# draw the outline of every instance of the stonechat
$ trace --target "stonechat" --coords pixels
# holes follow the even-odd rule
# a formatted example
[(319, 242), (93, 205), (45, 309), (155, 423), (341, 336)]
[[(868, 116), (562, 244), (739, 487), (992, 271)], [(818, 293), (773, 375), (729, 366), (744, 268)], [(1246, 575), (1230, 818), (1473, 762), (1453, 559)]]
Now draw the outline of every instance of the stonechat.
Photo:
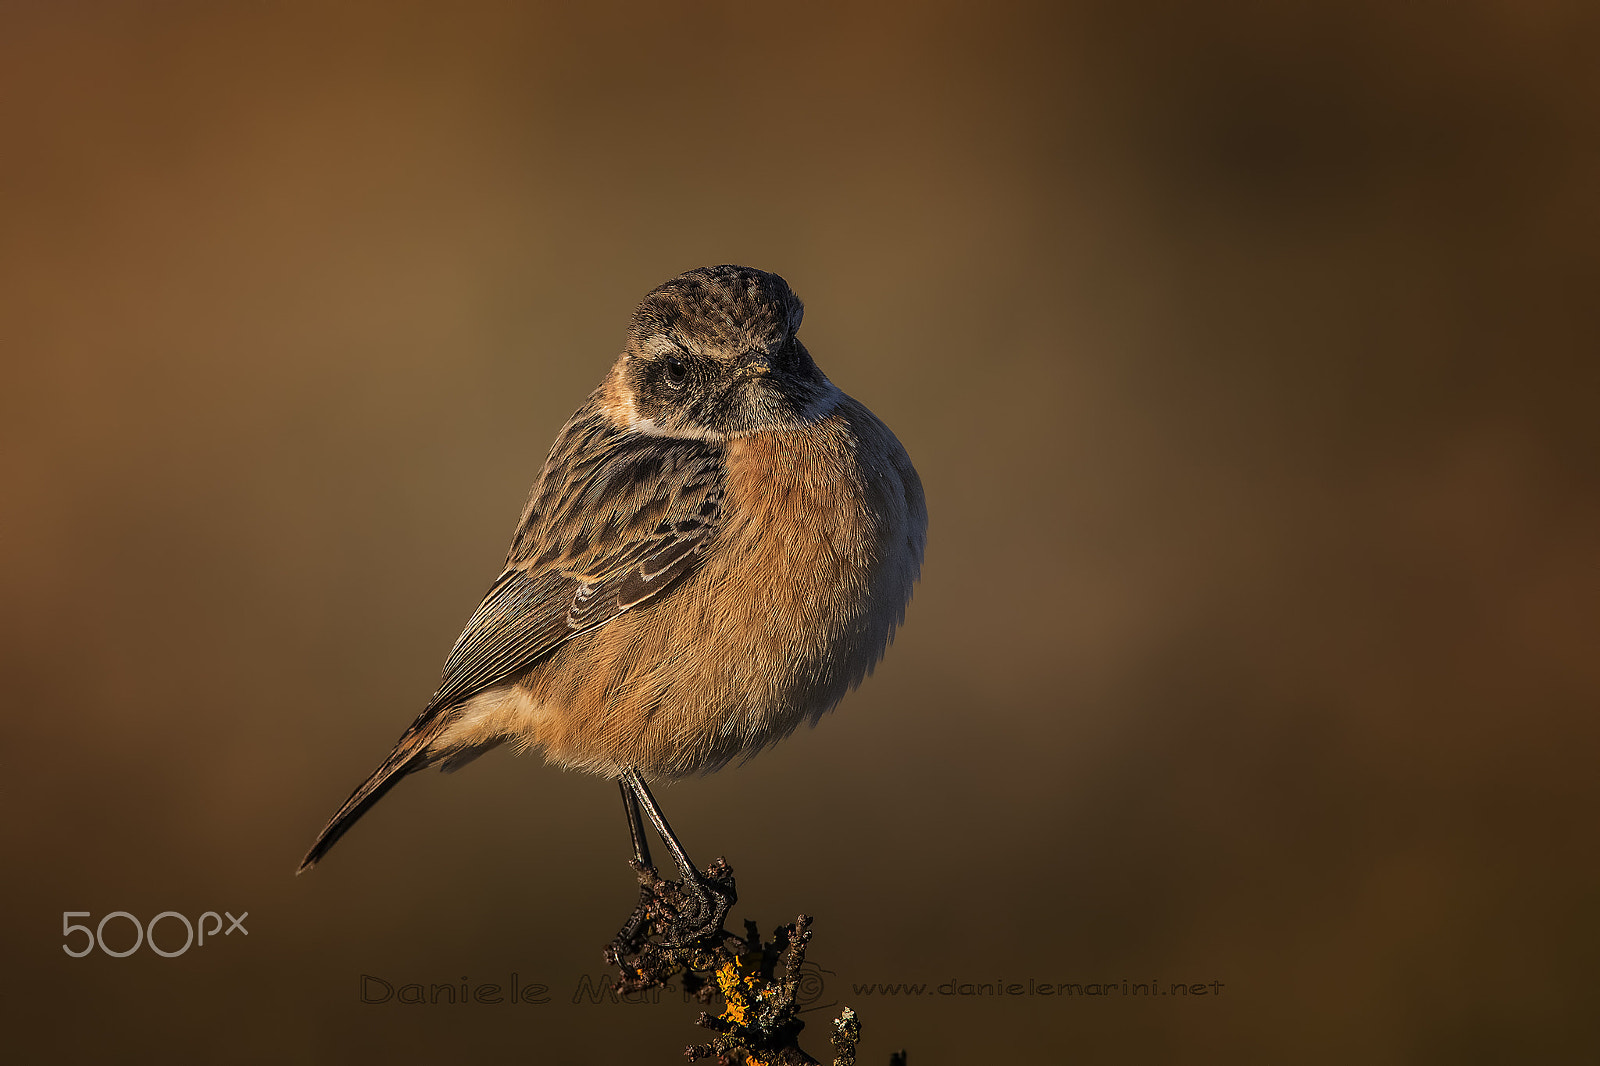
[(649, 865), (640, 812), (648, 815), (690, 887), (705, 904), (675, 940), (719, 928), (733, 892), (701, 877), (673, 835), (645, 782), (710, 771), (765, 748), (832, 709), (879, 662), (903, 617), (922, 563), (927, 521), (922, 484), (904, 448), (882, 421), (828, 380), (797, 336), (804, 307), (781, 276), (726, 264), (687, 271), (649, 292), (632, 317), (625, 349), (601, 384), (563, 427), (530, 494), (502, 572), (472, 616), (445, 663), (439, 688), (387, 757), (328, 822), (303, 860), (302, 871), (317, 863), (349, 827), (405, 775), (435, 765), (451, 772), (502, 743), (541, 750), (550, 762), (619, 779), (638, 863)]

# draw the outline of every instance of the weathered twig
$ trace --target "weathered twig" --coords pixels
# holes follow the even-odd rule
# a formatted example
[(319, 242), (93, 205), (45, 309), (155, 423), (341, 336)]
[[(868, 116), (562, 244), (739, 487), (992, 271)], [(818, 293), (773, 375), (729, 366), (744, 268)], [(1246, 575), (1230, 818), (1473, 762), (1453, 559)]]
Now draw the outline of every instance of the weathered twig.
[[(671, 928), (693, 899), (680, 883), (663, 881), (652, 868), (636, 866), (641, 886), (640, 904), (624, 929), (606, 951), (606, 961), (620, 968), (615, 990), (628, 993), (658, 986), (681, 974), (684, 989), (709, 1006), (719, 995), (724, 1005), (719, 1013), (701, 1012), (697, 1024), (716, 1033), (709, 1042), (685, 1048), (689, 1060), (713, 1059), (721, 1066), (821, 1066), (797, 1042), (805, 1023), (800, 1019), (796, 997), (812, 923), (806, 914), (775, 930), (770, 941), (763, 941), (755, 923), (747, 921), (744, 938), (726, 931), (680, 947), (662, 943), (661, 933)], [(832, 1024), (836, 1066), (853, 1066), (861, 1023), (848, 1006)], [(732, 872), (720, 858), (707, 870), (707, 878), (732, 884)]]

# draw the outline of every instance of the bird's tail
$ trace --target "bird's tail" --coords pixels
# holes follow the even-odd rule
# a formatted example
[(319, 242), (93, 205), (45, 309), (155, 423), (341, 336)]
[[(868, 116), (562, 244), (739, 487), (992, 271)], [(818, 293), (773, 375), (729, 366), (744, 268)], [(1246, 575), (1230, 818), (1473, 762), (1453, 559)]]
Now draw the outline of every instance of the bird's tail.
[(439, 722), (428, 723), (434, 728), (425, 728), (422, 718), (406, 732), (383, 763), (351, 795), (321, 831), (295, 872), (302, 873), (314, 866), (359, 818), (407, 774), (424, 768), (431, 762), (427, 749), (439, 730)]

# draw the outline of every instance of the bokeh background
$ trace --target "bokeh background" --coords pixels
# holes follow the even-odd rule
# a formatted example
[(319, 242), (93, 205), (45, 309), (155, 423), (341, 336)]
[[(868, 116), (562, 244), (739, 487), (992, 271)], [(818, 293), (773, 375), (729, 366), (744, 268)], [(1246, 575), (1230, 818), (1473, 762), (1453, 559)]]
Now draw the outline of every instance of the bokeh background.
[[(699, 263), (743, 262), (783, 273), (808, 303), (805, 339), (827, 373), (894, 427), (922, 471), (933, 519), (923, 582), (888, 661), (834, 716), (747, 766), (669, 788), (663, 800), (696, 856), (731, 858), (748, 915), (766, 927), (811, 912), (824, 995), (862, 1013), (865, 1064), (904, 1046), (917, 1066), (996, 1061), (1320, 1063), (1595, 1061), (1600, 565), (1598, 21), (1591, 3), (1450, 4), (648, 5), (9, 3), (0, 8), (1, 668), (5, 674), (3, 999), (15, 1061), (678, 1062), (698, 1007), (571, 1001), (633, 901), (614, 786), (497, 752), (460, 775), (407, 780), (310, 876), (290, 876), (310, 838), (431, 693), (445, 652), (493, 576), (550, 439), (618, 352), (633, 303), (659, 281)], [(179, 957), (66, 958), (58, 923), (63, 911), (248, 911), (247, 929)], [(856, 983), (1221, 981), (1205, 998), (868, 996)], [(511, 973), (552, 990), (541, 1005), (363, 1005), (358, 981), (506, 983)], [(832, 1007), (810, 1014), (817, 1055)]]

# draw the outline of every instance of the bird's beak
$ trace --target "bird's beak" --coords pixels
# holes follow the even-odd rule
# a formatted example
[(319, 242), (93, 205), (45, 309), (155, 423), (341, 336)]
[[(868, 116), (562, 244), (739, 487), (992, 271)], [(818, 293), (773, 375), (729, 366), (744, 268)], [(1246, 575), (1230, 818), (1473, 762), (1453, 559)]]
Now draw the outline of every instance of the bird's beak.
[(771, 374), (773, 368), (766, 354), (752, 351), (748, 355), (745, 367), (746, 374), (753, 376), (767, 376)]

